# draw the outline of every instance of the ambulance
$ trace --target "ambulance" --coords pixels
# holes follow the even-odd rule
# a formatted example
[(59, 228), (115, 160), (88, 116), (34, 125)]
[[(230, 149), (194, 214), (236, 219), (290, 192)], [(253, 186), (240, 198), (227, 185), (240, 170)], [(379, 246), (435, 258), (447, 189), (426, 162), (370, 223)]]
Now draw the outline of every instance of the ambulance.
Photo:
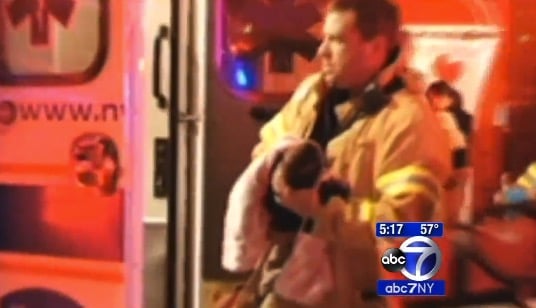
[[(1, 0), (0, 5), (0, 307), (107, 308), (175, 307), (190, 308), (210, 308), (217, 295), (242, 278), (224, 271), (220, 265), (223, 218), (229, 188), (250, 160), (250, 151), (257, 140), (259, 127), (278, 111), (304, 77), (318, 69), (315, 53), (321, 34), (322, 8), (326, 1), (254, 0)], [(520, 175), (536, 157), (536, 105), (535, 60), (529, 56), (536, 48), (536, 3), (519, 0), (397, 0), (402, 10), (404, 27), (412, 42), (411, 66), (422, 73), (425, 82), (448, 78), (464, 97), (466, 110), (474, 116), (474, 134), (471, 148), (472, 176), (463, 210), (471, 222), (489, 208), (504, 171)], [(520, 247), (534, 247), (528, 241), (536, 228), (532, 219), (514, 227), (497, 221), (482, 240), (482, 251), (511, 271), (519, 271)], [(455, 282), (449, 280), (448, 299), (467, 298), (467, 294), (482, 295), (465, 304), (484, 304), (508, 301), (511, 290), (476, 265), (455, 268), (468, 282), (463, 294), (456, 293)], [(506, 242), (498, 237), (507, 234), (515, 239)], [(401, 308), (412, 302), (408, 299), (400, 302)]]

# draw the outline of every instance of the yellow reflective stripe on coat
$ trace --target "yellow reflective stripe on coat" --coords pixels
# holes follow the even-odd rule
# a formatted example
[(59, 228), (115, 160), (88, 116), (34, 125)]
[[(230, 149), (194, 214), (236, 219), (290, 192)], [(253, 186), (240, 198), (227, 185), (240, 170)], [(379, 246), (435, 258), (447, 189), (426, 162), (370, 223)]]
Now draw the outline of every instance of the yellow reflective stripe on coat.
[(387, 204), (383, 204), (383, 206), (377, 202), (372, 201), (367, 199), (363, 201), (359, 204), (359, 213), (358, 220), (363, 222), (367, 222), (371, 223), (372, 227), (375, 228), (375, 224), (379, 218), (388, 221), (398, 221), (398, 218), (393, 208)]
[(359, 206), (359, 221), (374, 221), (375, 215), (375, 208), (376, 204), (373, 202), (369, 200), (364, 200), (366, 201), (361, 202)]
[(517, 181), (517, 184), (525, 188), (529, 189), (536, 188), (536, 163), (532, 163), (527, 169), (525, 173), (520, 176)]
[(411, 165), (394, 171), (381, 176), (376, 183), (376, 188), (384, 195), (394, 198), (401, 197), (408, 194), (419, 194), (427, 196), (431, 201), (438, 202), (440, 199), (440, 186), (434, 175), (424, 167)]

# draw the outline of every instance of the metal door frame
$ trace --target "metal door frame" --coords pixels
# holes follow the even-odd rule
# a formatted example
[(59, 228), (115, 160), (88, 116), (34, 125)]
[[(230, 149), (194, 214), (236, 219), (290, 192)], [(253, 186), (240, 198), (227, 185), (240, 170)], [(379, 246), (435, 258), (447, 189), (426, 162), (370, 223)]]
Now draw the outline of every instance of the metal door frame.
[[(170, 35), (171, 51), (169, 123), (170, 153), (170, 171), (169, 178), (167, 248), (168, 252), (168, 268), (166, 306), (170, 308), (202, 308), (202, 244), (204, 161), (204, 115), (207, 86), (207, 69), (208, 65), (207, 38), (209, 38), (208, 20), (209, 2), (205, 0), (171, 0), (171, 28)], [(181, 144), (185, 145), (187, 149), (180, 149)]]

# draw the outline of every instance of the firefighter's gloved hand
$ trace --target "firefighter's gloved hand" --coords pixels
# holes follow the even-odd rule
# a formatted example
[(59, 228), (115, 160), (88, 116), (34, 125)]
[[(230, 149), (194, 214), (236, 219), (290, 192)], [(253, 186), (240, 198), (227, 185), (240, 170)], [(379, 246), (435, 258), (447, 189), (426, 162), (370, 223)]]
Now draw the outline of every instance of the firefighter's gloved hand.
[(348, 200), (351, 194), (351, 190), (349, 184), (345, 181), (333, 178), (329, 178), (322, 181), (319, 186), (318, 189), (319, 200), (322, 205), (328, 204), (329, 200), (334, 197), (338, 197), (344, 200)]

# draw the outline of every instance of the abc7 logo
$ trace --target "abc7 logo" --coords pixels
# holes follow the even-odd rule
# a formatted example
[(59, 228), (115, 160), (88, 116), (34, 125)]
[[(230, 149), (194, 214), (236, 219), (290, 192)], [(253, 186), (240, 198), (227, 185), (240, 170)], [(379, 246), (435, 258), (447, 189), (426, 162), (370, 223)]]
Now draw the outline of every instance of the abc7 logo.
[(442, 255), (439, 248), (435, 242), (429, 238), (421, 236), (416, 236), (408, 239), (401, 244), (400, 248), (391, 248), (386, 250), (381, 258), (381, 262), (384, 269), (390, 272), (400, 272), (408, 279), (415, 281), (423, 281), (431, 279), (439, 271), (442, 259)]

